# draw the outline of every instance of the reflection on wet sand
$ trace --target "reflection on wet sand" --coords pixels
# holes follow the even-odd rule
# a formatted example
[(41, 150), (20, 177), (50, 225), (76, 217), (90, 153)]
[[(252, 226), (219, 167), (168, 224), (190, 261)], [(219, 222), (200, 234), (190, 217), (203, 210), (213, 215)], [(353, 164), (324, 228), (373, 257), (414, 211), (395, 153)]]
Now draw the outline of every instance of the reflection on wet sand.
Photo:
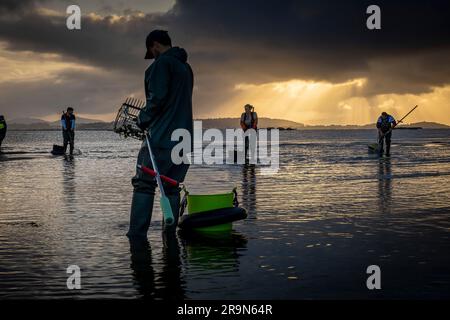
[(152, 250), (148, 239), (130, 239), (131, 265), (132, 273), (135, 287), (144, 299), (169, 300), (180, 300), (185, 299), (184, 282), (182, 278), (180, 252), (180, 246), (177, 237), (175, 233), (168, 233), (162, 232), (163, 244), (162, 253), (161, 270), (156, 270), (155, 265), (159, 265), (152, 258)]
[(48, 155), (49, 153), (45, 151), (29, 151), (31, 150), (23, 151), (6, 151), (4, 150), (9, 150), (12, 148), (3, 148), (0, 152), (0, 162), (13, 161), (31, 160), (36, 159), (41, 157), (38, 155)]
[(153, 298), (155, 294), (154, 273), (152, 261), (152, 254), (150, 245), (147, 239), (130, 239), (131, 264), (130, 266), (133, 272), (132, 274), (135, 282), (135, 286), (140, 294), (144, 298)]
[(147, 239), (130, 239), (131, 267), (134, 285), (142, 298), (160, 300), (181, 300), (186, 298), (186, 283), (184, 279), (182, 270), (188, 265), (190, 270), (197, 268), (204, 271), (219, 271), (223, 274), (228, 272), (233, 273), (239, 271), (241, 252), (247, 249), (247, 238), (240, 234), (232, 232), (209, 234), (203, 234), (179, 231), (178, 236), (174, 233), (162, 232), (163, 244), (161, 261), (156, 261), (153, 257), (159, 256), (152, 253), (151, 245)]
[(249, 219), (256, 219), (256, 173), (255, 175), (256, 166), (253, 164), (244, 164), (242, 167), (242, 205), (247, 211)]
[(66, 207), (70, 213), (76, 213), (77, 209), (76, 208), (75, 198), (76, 192), (76, 186), (75, 171), (76, 167), (74, 158), (69, 156), (62, 157), (62, 164), (63, 168), (62, 173), (62, 178), (63, 196), (65, 200)]
[[(370, 264), (379, 264), (389, 271), (385, 276), (390, 290), (382, 290), (383, 298), (449, 298), (449, 227), (449, 131), (435, 130), (403, 131), (396, 132), (396, 141), (402, 145), (390, 160), (366, 157), (366, 143), (374, 138), (371, 130), (349, 130), (280, 132), (280, 171), (274, 176), (261, 175), (258, 166), (191, 166), (186, 182), (197, 194), (214, 194), (238, 183), (239, 204), (249, 210), (249, 219), (232, 225), (244, 237), (234, 232), (216, 238), (198, 235), (190, 237), (166, 238), (164, 246), (161, 237), (161, 210), (156, 203), (154, 222), (149, 233), (151, 247), (130, 244), (125, 237), (129, 219), (129, 205), (132, 190), (129, 179), (134, 173), (135, 158), (140, 146), (138, 142), (121, 140), (112, 132), (80, 131), (79, 137), (83, 155), (74, 157), (74, 161), (49, 155), (49, 146), (60, 138), (60, 132), (13, 132), (10, 137), (14, 147), (4, 151), (20, 153), (1, 155), (7, 159), (15, 157), (35, 157), (30, 161), (0, 161), (0, 263), (2, 271), (0, 290), (0, 299), (52, 299), (68, 297), (91, 299), (142, 297), (172, 299), (184, 296), (188, 299), (333, 299), (340, 292), (339, 298), (372, 298), (365, 285), (365, 268)], [(82, 292), (67, 292), (65, 268), (70, 264), (78, 264), (83, 271)], [(442, 147), (423, 147), (433, 141), (443, 141)]]
[(4, 153), (0, 153), (0, 162), (13, 161), (31, 160), (35, 158), (29, 157), (11, 157)]
[(378, 185), (379, 207), (379, 212), (382, 214), (387, 213), (391, 213), (392, 205), (392, 175), (391, 164), (390, 159), (381, 159), (379, 164), (378, 171)]
[(158, 288), (156, 298), (160, 298), (166, 300), (178, 300), (185, 299), (184, 281), (182, 277), (182, 264), (180, 256), (181, 255), (180, 244), (175, 232), (162, 232), (163, 242), (162, 269), (160, 280), (166, 285), (159, 285)]

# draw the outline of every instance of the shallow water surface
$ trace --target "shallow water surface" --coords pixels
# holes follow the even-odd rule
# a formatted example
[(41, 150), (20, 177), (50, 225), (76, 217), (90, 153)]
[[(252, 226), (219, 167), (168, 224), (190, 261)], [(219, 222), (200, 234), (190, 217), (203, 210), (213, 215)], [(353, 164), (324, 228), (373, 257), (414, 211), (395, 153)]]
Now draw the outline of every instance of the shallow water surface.
[[(71, 159), (50, 156), (51, 145), (60, 141), (60, 132), (8, 132), (0, 162), (0, 298), (84, 298), (223, 299), (386, 298), (450, 298), (450, 130), (394, 131), (391, 159), (380, 159), (367, 153), (367, 144), (373, 142), (375, 133), (372, 129), (342, 131), (280, 131), (280, 171), (275, 175), (262, 175), (259, 167), (239, 165), (191, 166), (185, 183), (191, 193), (213, 193), (238, 189), (239, 201), (249, 212), (248, 219), (235, 223), (232, 233), (211, 237), (189, 236), (166, 237), (161, 232), (161, 213), (156, 203), (148, 243), (130, 243), (126, 237), (132, 188), (130, 183), (140, 142), (122, 139), (111, 132), (78, 131), (75, 144), (83, 153)], [(379, 264), (382, 272), (382, 291), (369, 291), (366, 287), (366, 267)], [(78, 264), (82, 275), (82, 290), (68, 290), (66, 267)]]

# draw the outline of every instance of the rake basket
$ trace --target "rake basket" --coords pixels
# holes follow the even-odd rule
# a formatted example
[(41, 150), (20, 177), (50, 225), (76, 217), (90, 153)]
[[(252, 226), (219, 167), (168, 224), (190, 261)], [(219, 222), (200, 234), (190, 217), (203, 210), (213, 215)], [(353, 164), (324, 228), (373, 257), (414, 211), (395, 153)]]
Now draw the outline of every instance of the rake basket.
[(134, 98), (127, 98), (120, 108), (117, 114), (114, 124), (114, 131), (122, 136), (134, 138), (140, 140), (144, 140), (145, 136), (144, 132), (137, 126), (137, 120), (140, 110), (145, 106), (145, 102)]

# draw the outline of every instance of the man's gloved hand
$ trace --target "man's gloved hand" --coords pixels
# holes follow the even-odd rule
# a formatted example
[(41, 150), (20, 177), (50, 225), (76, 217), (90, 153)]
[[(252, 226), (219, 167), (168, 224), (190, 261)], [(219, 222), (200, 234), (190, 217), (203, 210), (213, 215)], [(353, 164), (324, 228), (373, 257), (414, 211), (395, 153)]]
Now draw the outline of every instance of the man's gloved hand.
[(145, 125), (143, 124), (142, 123), (139, 119), (140, 118), (137, 118), (136, 123), (137, 126), (143, 131), (145, 131), (147, 129)]
[(145, 107), (139, 113), (136, 123), (139, 128), (144, 131), (147, 130), (151, 122), (151, 118), (147, 112)]

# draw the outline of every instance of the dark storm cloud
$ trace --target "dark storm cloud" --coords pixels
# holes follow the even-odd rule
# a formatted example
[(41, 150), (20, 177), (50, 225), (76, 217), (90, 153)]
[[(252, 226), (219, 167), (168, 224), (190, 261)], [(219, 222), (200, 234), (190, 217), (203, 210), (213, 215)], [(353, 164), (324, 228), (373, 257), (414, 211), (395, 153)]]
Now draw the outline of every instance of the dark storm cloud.
[[(136, 16), (112, 24), (111, 15), (102, 20), (93, 20), (86, 17), (82, 20), (83, 28), (81, 32), (69, 32), (65, 27), (65, 18), (45, 17), (25, 11), (19, 26), (16, 22), (5, 21), (0, 24), (0, 37), (8, 41), (12, 49), (25, 49), (43, 52), (57, 52), (108, 68), (137, 67), (142, 59), (143, 41), (148, 31), (155, 27), (166, 27), (176, 36), (176, 40), (190, 47), (194, 60), (208, 70), (214, 65), (246, 66), (250, 72), (258, 74), (264, 65), (270, 77), (284, 78), (299, 75), (314, 79), (344, 79), (350, 74), (367, 72), (367, 61), (373, 58), (404, 54), (412, 54), (449, 46), (450, 24), (447, 14), (450, 10), (450, 3), (446, 1), (376, 1), (382, 7), (382, 30), (370, 31), (365, 27), (366, 8), (373, 1), (283, 1), (230, 1), (180, 0), (166, 15), (148, 14), (144, 18)], [(6, 8), (17, 2), (6, 1)], [(34, 2), (28, 0), (24, 2), (30, 4)]]
[(23, 0), (19, 1), (15, 0), (2, 0), (0, 3), (0, 13), (2, 14), (6, 13), (21, 12), (30, 10), (34, 9), (34, 6), (36, 2), (35, 0)]
[[(354, 77), (370, 77), (371, 68), (370, 62), (396, 57), (418, 57), (419, 66), (399, 68), (395, 70), (398, 80), (408, 82), (416, 80), (421, 84), (412, 90), (427, 90), (429, 86), (449, 82), (449, 63), (445, 54), (439, 56), (440, 60), (423, 61), (423, 57), (430, 56), (430, 52), (437, 50), (448, 52), (450, 35), (450, 20), (447, 15), (450, 11), (450, 3), (442, 1), (419, 2), (409, 1), (377, 1), (382, 10), (382, 30), (369, 31), (365, 26), (367, 16), (365, 12), (371, 1), (286, 1), (281, 4), (277, 1), (229, 1), (225, 2), (209, 1), (179, 1), (174, 9), (174, 28), (177, 32), (189, 34), (204, 55), (204, 61), (209, 61), (210, 65), (231, 67), (235, 70), (244, 70), (249, 82), (265, 82), (269, 78), (283, 80), (296, 77), (317, 80), (342, 81)], [(380, 92), (395, 92), (395, 86), (379, 86)], [(428, 69), (430, 64), (438, 64), (438, 68)], [(213, 52), (220, 52), (216, 59)], [(412, 70), (417, 70), (411, 79)], [(426, 76), (431, 71), (434, 75)], [(234, 72), (228, 69), (223, 72)], [(211, 50), (207, 49), (210, 44)]]
[[(241, 82), (260, 83), (289, 80), (296, 78), (320, 81), (340, 82), (355, 78), (367, 77), (368, 82), (362, 94), (368, 95), (384, 93), (419, 93), (429, 91), (431, 87), (447, 84), (450, 80), (449, 45), (450, 33), (450, 1), (323, 1), (261, 1), (257, 0), (235, 1), (179, 0), (170, 11), (164, 14), (148, 13), (144, 16), (132, 15), (119, 21), (110, 16), (100, 20), (83, 16), (81, 31), (68, 31), (65, 27), (65, 17), (49, 17), (36, 14), (34, 1), (25, 1), (23, 5), (15, 8), (12, 1), (2, 2), (0, 7), (22, 13), (20, 23), (4, 15), (0, 15), (0, 39), (7, 42), (10, 50), (33, 50), (39, 52), (53, 52), (61, 54), (67, 59), (101, 67), (121, 74), (134, 75), (140, 79), (146, 63), (143, 59), (145, 35), (153, 28), (165, 28), (170, 31), (175, 44), (185, 46), (190, 54), (190, 60), (196, 72), (197, 84), (196, 99), (199, 110), (210, 108), (212, 100), (223, 101), (231, 94), (234, 85)], [(382, 17), (382, 30), (370, 31), (366, 28), (366, 7), (375, 3), (381, 7)]]
[(50, 17), (36, 14), (32, 12), (24, 12), (19, 23), (14, 20), (0, 21), (0, 39), (7, 41), (9, 50), (29, 50), (42, 53), (57, 53), (61, 54), (71, 61), (77, 61), (110, 69), (120, 69), (125, 70), (130, 67), (133, 69), (144, 64), (143, 58), (144, 50), (142, 40), (147, 35), (147, 30), (143, 30), (142, 26), (158, 24), (156, 16), (149, 15), (144, 18), (132, 18), (128, 21), (124, 20), (113, 22), (113, 16), (108, 16), (101, 20), (97, 20), (87, 17), (82, 20), (82, 31), (69, 31), (66, 27), (66, 17)]

